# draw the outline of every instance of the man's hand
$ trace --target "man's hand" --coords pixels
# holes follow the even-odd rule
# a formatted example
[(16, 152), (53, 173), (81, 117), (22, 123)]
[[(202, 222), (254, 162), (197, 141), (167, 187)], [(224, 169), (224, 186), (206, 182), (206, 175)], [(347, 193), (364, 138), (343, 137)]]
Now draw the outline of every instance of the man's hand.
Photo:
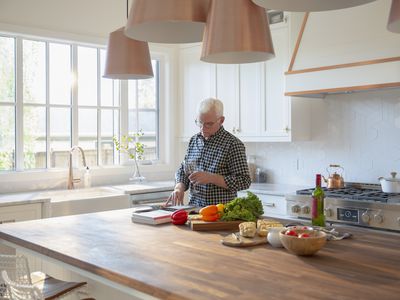
[(207, 184), (211, 183), (224, 188), (228, 188), (225, 182), (224, 177), (221, 175), (208, 172), (200, 171), (195, 171), (197, 172), (193, 172), (188, 178), (194, 185), (199, 184)]
[(183, 205), (184, 195), (185, 186), (181, 183), (178, 183), (175, 187), (174, 191), (171, 194), (165, 204), (165, 206), (174, 205)]

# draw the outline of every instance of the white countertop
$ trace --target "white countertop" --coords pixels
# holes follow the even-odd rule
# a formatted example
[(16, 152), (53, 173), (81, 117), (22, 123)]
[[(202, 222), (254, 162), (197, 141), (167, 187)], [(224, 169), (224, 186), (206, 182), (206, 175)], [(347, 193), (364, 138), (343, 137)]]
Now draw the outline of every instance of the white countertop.
[(253, 183), (248, 190), (254, 193), (265, 194), (269, 195), (284, 196), (288, 194), (292, 194), (296, 192), (298, 190), (302, 189), (311, 188), (308, 186), (304, 186), (292, 185), (282, 184), (260, 183)]
[(138, 194), (149, 193), (165, 191), (171, 191), (173, 190), (175, 186), (175, 182), (173, 181), (144, 181), (144, 182), (125, 184), (121, 185), (117, 185), (111, 186), (115, 189), (121, 190), (122, 191), (126, 194)]
[(106, 197), (131, 194), (139, 194), (173, 190), (175, 185), (174, 181), (148, 181), (135, 184), (126, 184), (111, 186), (101, 186), (84, 189), (64, 190), (57, 190), (37, 191), (18, 193), (0, 194), (0, 207), (3, 206), (17, 205), (30, 204), (40, 202), (57, 202), (77, 200), (93, 198)]
[(36, 191), (38, 192), (17, 193), (13, 194), (0, 194), (0, 207), (4, 206), (17, 205), (29, 204), (36, 203), (44, 202), (45, 203), (49, 203), (51, 199), (47, 196), (43, 196), (40, 191)]

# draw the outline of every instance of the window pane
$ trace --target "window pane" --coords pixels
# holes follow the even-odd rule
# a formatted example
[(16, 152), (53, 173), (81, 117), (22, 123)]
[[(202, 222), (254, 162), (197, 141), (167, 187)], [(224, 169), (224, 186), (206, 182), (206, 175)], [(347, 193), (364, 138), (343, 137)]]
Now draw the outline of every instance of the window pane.
[(139, 111), (139, 130), (141, 130), (146, 134), (154, 134), (156, 133), (157, 123), (156, 124), (157, 117), (157, 113), (154, 111)]
[(50, 135), (49, 139), (50, 147), (50, 158), (51, 168), (62, 168), (68, 166), (69, 152), (71, 145), (71, 108), (50, 108)]
[(0, 102), (15, 102), (15, 42), (14, 38), (0, 37)]
[[(113, 104), (113, 80), (111, 79), (101, 77), (101, 103), (102, 106), (112, 106)], [(102, 49), (101, 51), (100, 49), (101, 67), (101, 76), (104, 74), (105, 63), (106, 55), (106, 51)]]
[(128, 105), (129, 109), (136, 109), (137, 107), (137, 103), (136, 105), (137, 99), (137, 94), (136, 96), (137, 86), (137, 82), (136, 80), (134, 81), (128, 81)]
[(71, 102), (71, 82), (72, 77), (71, 66), (71, 48), (69, 45), (61, 44), (49, 43), (49, 82), (50, 104), (62, 104), (69, 105)]
[(147, 108), (153, 109), (157, 108), (157, 94), (158, 92), (156, 87), (156, 83), (158, 79), (158, 61), (156, 60), (152, 60), (152, 66), (154, 74), (154, 77), (150, 79), (142, 80), (138, 80), (138, 102), (139, 108)]
[(144, 144), (145, 146), (145, 151), (144, 158), (147, 160), (154, 160), (158, 159), (157, 146), (157, 141), (155, 136), (153, 135), (144, 135), (144, 136), (140, 138), (140, 142)]
[(113, 104), (115, 106), (120, 106), (120, 81), (118, 80), (114, 80), (113, 83), (113, 93), (114, 91)]
[(114, 147), (112, 138), (114, 135), (119, 136), (119, 117), (118, 110), (102, 110), (101, 113), (101, 156), (102, 160), (101, 165), (112, 165), (114, 162), (115, 153), (114, 155)]
[(25, 103), (46, 103), (46, 54), (45, 43), (36, 41), (27, 40), (23, 40), (23, 98)]
[(15, 110), (14, 106), (0, 106), (0, 159), (0, 170), (15, 170), (15, 164), (14, 160), (15, 154)]
[(78, 118), (79, 125), (78, 126), (79, 134), (78, 132), (79, 138), (79, 145), (84, 149), (87, 163), (90, 167), (91, 166), (97, 165), (97, 109), (79, 109)]
[(148, 108), (152, 109), (156, 108), (156, 95), (155, 84), (155, 80), (153, 77), (152, 79), (140, 80), (138, 82), (138, 102), (139, 108)]
[(97, 48), (78, 47), (78, 98), (78, 105), (86, 105), (97, 106)]
[(24, 169), (46, 168), (46, 108), (42, 107), (24, 106), (24, 123), (23, 127), (24, 133), (24, 137), (23, 141), (24, 145)]
[(129, 134), (131, 134), (135, 132), (139, 131), (139, 128), (137, 128), (137, 112), (136, 110), (132, 110), (130, 109), (128, 113), (128, 128)]

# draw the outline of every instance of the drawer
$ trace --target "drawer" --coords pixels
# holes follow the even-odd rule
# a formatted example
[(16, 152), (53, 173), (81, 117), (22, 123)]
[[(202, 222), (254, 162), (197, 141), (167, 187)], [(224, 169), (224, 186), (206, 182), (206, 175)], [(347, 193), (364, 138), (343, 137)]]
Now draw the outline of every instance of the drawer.
[(281, 196), (267, 195), (261, 195), (259, 194), (257, 195), (263, 203), (264, 215), (269, 216), (285, 216), (286, 214), (286, 201), (285, 197)]
[(42, 218), (42, 203), (34, 203), (32, 204), (16, 205), (0, 207), (0, 223), (6, 223), (22, 221), (38, 219)]
[[(280, 217), (288, 215), (287, 214), (286, 209), (286, 200), (284, 196), (280, 196), (263, 194), (256, 193), (256, 194), (262, 202), (263, 203), (264, 215), (267, 216), (272, 216)], [(247, 196), (247, 193), (243, 191), (239, 191), (241, 192), (238, 192), (238, 197), (243, 197)]]

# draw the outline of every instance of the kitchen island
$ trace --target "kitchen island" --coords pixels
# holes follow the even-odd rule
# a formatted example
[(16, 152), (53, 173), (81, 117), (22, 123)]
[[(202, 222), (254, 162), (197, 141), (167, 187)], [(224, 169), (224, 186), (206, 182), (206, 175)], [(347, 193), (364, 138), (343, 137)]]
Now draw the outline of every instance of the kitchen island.
[[(126, 291), (135, 291), (158, 298), (165, 299), (383, 299), (399, 299), (400, 291), (400, 234), (349, 227), (341, 227), (338, 231), (347, 231), (353, 233), (353, 238), (339, 241), (329, 241), (325, 247), (312, 257), (301, 257), (290, 254), (284, 249), (264, 245), (248, 248), (233, 248), (221, 245), (220, 240), (228, 232), (193, 232), (186, 226), (174, 226), (170, 224), (154, 226), (131, 223), (131, 208), (97, 213), (71, 216), (0, 225), (0, 242), (29, 250), (94, 276), (116, 287), (124, 287)], [(104, 295), (104, 299), (111, 299)]]

